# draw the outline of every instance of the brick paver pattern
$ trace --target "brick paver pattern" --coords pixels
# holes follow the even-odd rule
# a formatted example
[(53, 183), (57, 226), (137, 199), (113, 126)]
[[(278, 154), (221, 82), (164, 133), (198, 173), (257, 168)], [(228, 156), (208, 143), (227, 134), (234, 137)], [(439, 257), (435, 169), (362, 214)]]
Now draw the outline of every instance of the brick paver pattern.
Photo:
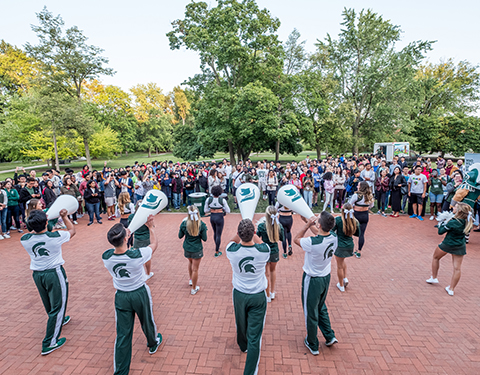
[[(432, 253), (441, 239), (430, 221), (423, 222), (405, 217), (394, 219), (371, 215), (361, 259), (347, 258), (349, 284), (344, 294), (337, 289), (336, 265), (332, 260), (332, 277), (327, 302), (331, 319), (339, 344), (330, 348), (320, 345), (320, 355), (313, 357), (302, 344), (305, 336), (304, 316), (301, 305), (301, 286), (303, 251), (294, 246), (294, 254), (286, 260), (281, 258), (277, 267), (276, 299), (268, 305), (258, 374), (480, 374), (480, 294), (478, 290), (480, 261), (480, 234), (472, 233), (462, 268), (462, 277), (453, 297), (448, 296), (444, 289), (449, 283), (452, 272), (450, 256), (442, 258), (438, 285), (429, 285), (424, 282), (430, 276)], [(19, 242), (20, 234), (0, 242), (2, 295), (0, 309), (0, 374), (24, 375), (29, 374), (113, 374), (113, 350), (115, 338), (114, 293), (111, 277), (103, 266), (100, 254), (109, 247), (105, 234), (113, 224), (105, 220), (103, 225), (86, 226), (87, 218), (82, 218), (77, 227), (77, 235), (62, 248), (70, 287), (67, 314), (73, 318), (61, 334), (67, 338), (65, 346), (45, 357), (39, 356), (47, 318), (29, 269), (29, 257)], [(149, 355), (145, 339), (137, 319), (133, 340), (131, 375), (190, 374), (242, 374), (245, 357), (236, 344), (232, 298), (231, 267), (225, 255), (214, 259), (214, 247), (209, 219), (204, 219), (209, 229), (209, 235), (199, 273), (200, 293), (191, 297), (188, 284), (187, 261), (183, 255), (182, 242), (177, 236), (179, 225), (185, 215), (161, 213), (156, 218), (156, 231), (159, 235), (159, 247), (153, 257), (154, 277), (147, 282), (152, 291), (156, 323), (164, 338), (164, 343), (155, 355)], [(227, 215), (221, 251), (235, 234), (240, 214)], [(294, 235), (303, 223), (296, 215), (293, 229)]]

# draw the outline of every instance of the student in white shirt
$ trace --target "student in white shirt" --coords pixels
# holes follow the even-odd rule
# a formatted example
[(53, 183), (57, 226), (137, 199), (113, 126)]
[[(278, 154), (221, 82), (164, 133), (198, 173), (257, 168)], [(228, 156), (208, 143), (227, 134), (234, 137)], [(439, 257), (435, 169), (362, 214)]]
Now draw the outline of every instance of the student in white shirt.
[(408, 184), (408, 195), (413, 208), (413, 215), (410, 216), (410, 218), (416, 218), (423, 222), (422, 214), (424, 199), (426, 194), (427, 186), (428, 181), (425, 175), (421, 173), (422, 169), (422, 166), (418, 165), (414, 169), (415, 173), (411, 175), (407, 182)]
[[(320, 329), (326, 341), (326, 346), (331, 346), (338, 342), (331, 327), (328, 311), (325, 302), (327, 295), (330, 281), (331, 261), (333, 255), (337, 247), (337, 236), (330, 231), (334, 228), (335, 222), (334, 216), (324, 210), (320, 215), (320, 217), (310, 218), (294, 239), (295, 244), (301, 247), (305, 252), (305, 257), (303, 269), (302, 292), (302, 301), (305, 319), (307, 334), (304, 343), (313, 355), (318, 355), (319, 341), (317, 337), (317, 330)], [(304, 237), (308, 229), (311, 229), (314, 234), (318, 234), (314, 237)]]
[(132, 337), (134, 328), (135, 314), (139, 318), (143, 331), (147, 339), (147, 345), (149, 349), (149, 354), (154, 354), (162, 342), (162, 335), (158, 333), (153, 314), (151, 292), (146, 282), (147, 276), (144, 270), (144, 264), (150, 260), (157, 247), (157, 240), (154, 230), (154, 216), (150, 214), (145, 225), (149, 228), (150, 236), (150, 246), (129, 250), (127, 245), (129, 234), (123, 225), (119, 223), (115, 224), (107, 233), (108, 242), (115, 247), (104, 252), (102, 256), (104, 265), (110, 273), (113, 279), (113, 284), (116, 290), (115, 297), (115, 315), (117, 336), (115, 341), (114, 360), (114, 375), (129, 374), (132, 352)]
[(32, 232), (25, 234), (21, 237), (21, 242), (31, 259), (30, 268), (33, 272), (33, 278), (48, 316), (46, 334), (42, 344), (41, 355), (47, 355), (65, 344), (67, 338), (60, 338), (62, 327), (70, 321), (70, 316), (65, 316), (68, 298), (68, 280), (63, 266), (64, 262), (62, 255), (62, 244), (68, 242), (76, 233), (75, 229), (67, 214), (67, 210), (63, 209), (59, 212), (67, 228), (67, 231), (48, 232), (47, 227), (47, 217), (45, 212), (38, 210), (31, 211), (27, 220), (27, 228)]

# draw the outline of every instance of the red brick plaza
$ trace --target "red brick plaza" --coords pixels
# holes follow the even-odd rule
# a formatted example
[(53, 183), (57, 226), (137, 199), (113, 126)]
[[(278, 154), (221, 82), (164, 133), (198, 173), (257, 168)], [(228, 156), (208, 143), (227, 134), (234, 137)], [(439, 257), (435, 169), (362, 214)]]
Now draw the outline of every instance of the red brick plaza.
[[(429, 285), (424, 282), (429, 277), (432, 252), (441, 239), (430, 221), (421, 222), (405, 217), (394, 219), (371, 215), (362, 259), (349, 258), (347, 262), (350, 284), (343, 295), (336, 287), (336, 265), (332, 264), (332, 278), (327, 304), (339, 344), (329, 348), (320, 346), (320, 355), (313, 357), (302, 344), (305, 332), (303, 311), (301, 305), (302, 250), (294, 247), (294, 256), (280, 260), (277, 269), (276, 299), (269, 305), (263, 338), (259, 374), (480, 374), (480, 235), (473, 232), (462, 267), (462, 277), (453, 297), (448, 296), (444, 289), (449, 283), (452, 271), (450, 256), (442, 260), (438, 285)], [(64, 247), (65, 267), (70, 285), (68, 313), (73, 319), (62, 331), (68, 342), (65, 346), (45, 357), (39, 356), (46, 323), (46, 314), (32, 279), (28, 256), (19, 241), (20, 235), (14, 234), (11, 240), (0, 241), (2, 295), (0, 309), (0, 374), (24, 375), (29, 374), (113, 374), (113, 350), (115, 338), (114, 303), (114, 290), (110, 276), (102, 264), (101, 255), (109, 246), (105, 235), (112, 222), (86, 227), (87, 219), (83, 218), (77, 228), (77, 236)], [(242, 374), (245, 357), (236, 344), (232, 299), (231, 268), (226, 256), (215, 259), (209, 219), (205, 220), (209, 228), (209, 236), (199, 274), (200, 293), (191, 297), (188, 283), (187, 262), (183, 255), (182, 241), (177, 239), (178, 227), (184, 215), (161, 213), (156, 219), (160, 245), (153, 259), (154, 277), (148, 282), (153, 293), (154, 312), (158, 328), (164, 337), (164, 343), (155, 355), (148, 355), (145, 339), (137, 320), (134, 335), (131, 374)], [(227, 215), (222, 250), (235, 232), (240, 214)], [(293, 229), (294, 234), (303, 223), (296, 216)]]

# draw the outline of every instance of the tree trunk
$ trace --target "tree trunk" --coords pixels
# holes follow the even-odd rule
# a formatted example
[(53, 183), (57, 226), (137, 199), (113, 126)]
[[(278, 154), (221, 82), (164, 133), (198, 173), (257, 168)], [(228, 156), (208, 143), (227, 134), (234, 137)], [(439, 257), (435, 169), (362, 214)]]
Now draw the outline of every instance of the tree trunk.
[(329, 155), (328, 150), (328, 146), (326, 146), (326, 157), (330, 156)]
[(320, 160), (321, 158), (321, 149), (319, 144), (317, 142), (316, 148), (317, 160)]
[(149, 146), (148, 151), (148, 158), (151, 158), (151, 149)]
[(54, 145), (55, 161), (55, 169), (59, 170), (59, 162), (58, 147), (56, 135), (55, 129), (53, 129), (53, 141)]
[(84, 141), (85, 153), (87, 164), (90, 170), (92, 169), (90, 153), (88, 140), (85, 136), (83, 140)]
[(235, 154), (233, 146), (233, 143), (231, 139), (228, 139), (228, 146), (229, 150), (230, 160), (232, 166), (236, 166), (236, 161)]
[(359, 146), (358, 145), (358, 139), (359, 131), (357, 122), (359, 121), (356, 118), (355, 123), (352, 128), (353, 138), (353, 153), (357, 154), (358, 155)]
[(276, 141), (275, 156), (275, 161), (278, 161), (279, 160), (280, 150), (280, 140), (278, 140)]

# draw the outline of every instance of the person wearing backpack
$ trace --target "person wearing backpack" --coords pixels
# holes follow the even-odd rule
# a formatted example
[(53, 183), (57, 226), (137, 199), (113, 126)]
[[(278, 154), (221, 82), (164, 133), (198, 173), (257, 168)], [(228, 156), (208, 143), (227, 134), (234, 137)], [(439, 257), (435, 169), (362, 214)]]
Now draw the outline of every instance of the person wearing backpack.
[(215, 257), (219, 257), (223, 253), (219, 251), (221, 243), (221, 238), (223, 230), (224, 224), (224, 216), (226, 213), (230, 213), (230, 209), (227, 203), (226, 199), (219, 196), (223, 194), (223, 189), (218, 185), (212, 187), (212, 195), (206, 200), (204, 208), (204, 212), (206, 213), (210, 212), (210, 222), (214, 233), (215, 251)]

